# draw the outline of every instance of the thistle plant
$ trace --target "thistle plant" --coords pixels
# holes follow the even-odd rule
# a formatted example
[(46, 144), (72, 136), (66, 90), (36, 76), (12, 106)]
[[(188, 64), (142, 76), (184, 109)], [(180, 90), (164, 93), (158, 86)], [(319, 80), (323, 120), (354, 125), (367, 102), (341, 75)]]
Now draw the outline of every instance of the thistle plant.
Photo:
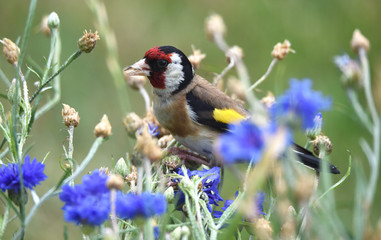
[[(88, 172), (84, 172), (104, 141), (112, 140), (112, 127), (106, 113), (94, 128), (94, 142), (82, 160), (74, 152), (75, 129), (80, 123), (79, 113), (67, 104), (63, 104), (62, 118), (69, 135), (62, 146), (65, 158), (60, 162), (61, 178), (53, 187), (40, 196), (34, 189), (52, 174), (45, 170), (46, 164), (54, 164), (47, 153), (42, 160), (29, 155), (27, 141), (34, 123), (60, 102), (61, 86), (65, 81), (59, 73), (70, 70), (70, 66), (81, 56), (96, 50), (98, 32), (85, 31), (77, 42), (79, 48), (61, 64), (61, 41), (59, 29), (63, 23), (54, 11), (43, 21), (42, 28), (51, 41), (44, 67), (24, 63), (37, 0), (31, 0), (25, 29), (20, 42), (5, 38), (1, 40), (5, 60), (14, 67), (14, 75), (8, 78), (0, 69), (0, 76), (9, 87), (7, 93), (3, 93), (0, 105), (0, 128), (4, 138), (0, 145), (0, 204), (4, 210), (0, 217), (0, 240), (7, 234), (14, 239), (24, 239), (35, 214), (50, 199), (55, 199), (61, 203), (64, 220), (81, 230), (83, 239), (310, 239), (362, 239), (366, 232), (377, 188), (380, 156), (380, 122), (372, 94), (367, 54), (370, 50), (370, 42), (356, 29), (350, 45), (358, 58), (353, 60), (346, 54), (333, 59), (342, 73), (342, 83), (359, 121), (371, 136), (370, 140), (360, 139), (360, 145), (369, 162), (370, 172), (368, 179), (359, 164), (352, 170), (351, 165), (352, 156), (348, 156), (348, 169), (338, 182), (333, 183), (328, 166), (330, 153), (335, 150), (327, 132), (323, 132), (325, 115), (333, 105), (332, 98), (313, 88), (312, 79), (290, 79), (288, 89), (278, 96), (254, 91), (289, 54), (294, 52), (288, 39), (276, 44), (269, 52), (270, 66), (258, 80), (252, 81), (244, 59), (245, 47), (231, 46), (226, 42), (227, 29), (221, 16), (214, 14), (207, 18), (205, 24), (206, 36), (226, 55), (227, 65), (215, 77), (214, 84), (221, 87), (225, 77), (236, 69), (236, 74), (228, 78), (227, 92), (236, 100), (246, 105), (251, 117), (245, 119), (234, 111), (222, 110), (215, 112), (215, 118), (224, 122), (227, 113), (233, 123), (227, 125), (228, 131), (219, 136), (214, 149), (218, 159), (218, 166), (209, 166), (208, 160), (185, 148), (159, 123), (153, 112), (149, 93), (146, 88), (146, 78), (123, 75), (118, 59), (115, 37), (108, 22), (105, 6), (99, 0), (89, 0), (88, 4), (95, 16), (102, 38), (107, 48), (107, 64), (118, 92), (119, 105), (126, 116), (122, 121), (126, 131), (125, 142), (134, 143), (134, 148), (118, 158), (111, 168), (100, 166)], [(355, 172), (356, 186), (353, 227), (347, 227), (338, 212), (334, 191), (345, 182), (351, 171)], [(323, 160), (320, 169), (314, 171), (296, 165), (297, 156), (290, 150), (296, 134), (306, 134), (306, 150)], [(144, 103), (143, 115), (136, 114), (126, 95), (127, 88), (138, 91)], [(235, 196), (224, 200), (223, 185), (226, 181), (224, 171), (230, 171), (236, 183)], [(193, 48), (193, 52), (189, 59), (195, 69), (202, 68), (207, 51)], [(39, 80), (33, 90), (27, 83), (32, 74)], [(11, 221), (18, 221), (19, 229), (7, 228)], [(359, 99), (363, 89), (365, 101)], [(82, 121), (88, 117), (81, 114)], [(25, 206), (32, 201), (31, 208)], [(184, 159), (185, 152), (190, 159)]]

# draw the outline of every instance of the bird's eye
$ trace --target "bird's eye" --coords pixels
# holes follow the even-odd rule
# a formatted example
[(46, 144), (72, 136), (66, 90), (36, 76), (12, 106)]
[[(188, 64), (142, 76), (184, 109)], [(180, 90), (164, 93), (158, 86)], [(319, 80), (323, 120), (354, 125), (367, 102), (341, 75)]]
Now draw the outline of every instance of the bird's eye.
[(159, 68), (164, 68), (170, 63), (166, 60), (162, 59), (162, 60), (157, 61), (157, 64)]

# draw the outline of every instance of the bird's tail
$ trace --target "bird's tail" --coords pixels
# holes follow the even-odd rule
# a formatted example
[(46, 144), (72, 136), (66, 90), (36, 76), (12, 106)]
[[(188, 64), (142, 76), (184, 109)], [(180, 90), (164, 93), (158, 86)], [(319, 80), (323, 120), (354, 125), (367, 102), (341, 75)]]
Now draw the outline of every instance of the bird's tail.
[[(322, 161), (321, 159), (314, 156), (313, 153), (302, 147), (296, 144), (293, 144), (293, 150), (297, 155), (299, 159), (298, 160), (305, 165), (317, 171), (320, 171), (320, 165)], [(340, 174), (340, 172), (337, 168), (337, 167), (329, 163), (328, 162), (329, 171), (333, 174)]]

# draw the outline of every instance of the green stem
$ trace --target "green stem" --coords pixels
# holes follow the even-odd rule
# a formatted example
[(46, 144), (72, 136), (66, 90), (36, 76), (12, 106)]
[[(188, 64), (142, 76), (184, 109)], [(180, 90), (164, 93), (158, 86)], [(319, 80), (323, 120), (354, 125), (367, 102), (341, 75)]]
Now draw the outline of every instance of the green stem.
[(63, 65), (59, 68), (57, 72), (56, 72), (43, 83), (35, 92), (31, 97), (29, 100), (30, 103), (34, 100), (44, 87), (50, 82), (58, 75), (69, 65), (76, 59), (80, 56), (82, 52), (79, 50), (78, 50), (70, 56)]

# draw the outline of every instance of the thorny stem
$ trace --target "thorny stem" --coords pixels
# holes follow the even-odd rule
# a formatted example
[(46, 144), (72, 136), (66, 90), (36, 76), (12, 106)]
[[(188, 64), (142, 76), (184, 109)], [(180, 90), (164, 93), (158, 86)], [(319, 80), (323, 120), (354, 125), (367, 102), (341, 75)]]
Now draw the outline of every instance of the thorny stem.
[(251, 86), (248, 90), (248, 91), (252, 91), (254, 89), (266, 79), (271, 72), (275, 65), (278, 61), (278, 59), (277, 58), (273, 58), (273, 59), (268, 68), (265, 74), (258, 80), (252, 85)]
[(50, 82), (58, 75), (69, 65), (76, 59), (80, 56), (82, 52), (79, 50), (78, 50), (70, 56), (63, 65), (59, 68), (57, 72), (56, 72), (50, 77), (37, 89), (29, 100), (30, 103), (34, 100), (44, 87)]

